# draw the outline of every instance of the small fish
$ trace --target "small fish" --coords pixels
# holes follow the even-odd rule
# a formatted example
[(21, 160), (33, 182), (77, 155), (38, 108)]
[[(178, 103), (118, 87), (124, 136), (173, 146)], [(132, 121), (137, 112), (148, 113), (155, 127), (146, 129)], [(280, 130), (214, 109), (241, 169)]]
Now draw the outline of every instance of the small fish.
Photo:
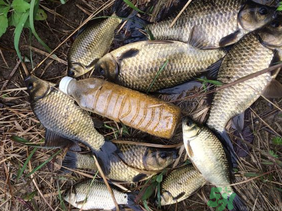
[[(25, 81), (30, 95), (31, 105), (33, 111), (41, 123), (46, 129), (46, 141), (47, 139), (50, 147), (52, 141), (58, 140), (57, 136), (80, 142), (90, 147), (92, 151), (96, 156), (106, 175), (109, 170), (108, 168), (109, 156), (116, 150), (116, 146), (112, 143), (104, 140), (103, 135), (99, 134), (94, 127), (93, 121), (89, 115), (79, 107), (75, 105), (74, 100), (67, 95), (57, 89), (49, 83), (34, 76), (29, 76)], [(55, 142), (54, 145), (58, 145)]]
[[(174, 149), (163, 149), (151, 147), (129, 144), (116, 144), (119, 150), (118, 154), (119, 156), (123, 161), (123, 162), (132, 167), (143, 170), (152, 171), (160, 171), (162, 170), (171, 164), (177, 159), (178, 155), (178, 150)], [(122, 140), (126, 140), (128, 139), (124, 139)]]
[[(282, 16), (279, 16), (269, 24), (256, 32), (251, 33), (245, 36), (244, 38), (234, 45), (223, 60), (222, 64), (218, 72), (218, 80), (226, 84), (233, 82), (252, 73), (255, 73), (261, 70), (268, 68), (271, 64), (282, 60), (276, 55), (276, 50), (280, 49), (282, 45)], [(225, 132), (225, 127), (227, 123), (232, 117), (245, 111), (249, 107), (263, 94), (267, 91), (271, 96), (270, 92), (274, 92), (278, 93), (282, 88), (281, 84), (274, 80), (273, 80), (276, 76), (278, 71), (273, 72), (268, 72), (255, 77), (233, 86), (222, 89), (216, 92), (212, 104), (207, 124), (210, 128), (215, 130), (222, 134)]]
[(164, 180), (161, 185), (161, 205), (163, 206), (177, 203), (186, 199), (190, 196), (198, 189), (203, 186), (206, 182), (206, 181), (199, 171), (196, 170), (192, 165), (188, 165), (172, 171)]
[[(122, 182), (137, 182), (148, 178), (154, 175), (162, 170), (172, 163), (176, 159), (178, 154), (176, 149), (168, 149), (148, 148), (148, 147), (129, 144), (116, 144), (119, 150), (118, 156), (111, 156), (110, 163), (110, 172), (107, 176), (109, 179)], [(89, 169), (93, 171), (97, 171), (97, 168), (94, 162), (93, 158), (91, 154), (82, 154), (78, 152), (73, 152), (69, 150), (66, 155), (62, 163), (63, 167), (75, 169)]]
[[(63, 199), (75, 207), (83, 210), (98, 209), (107, 210), (111, 210), (115, 208), (115, 205), (111, 196), (106, 186), (103, 182), (93, 181), (90, 179), (77, 184), (71, 189), (67, 191), (66, 195), (65, 195)], [(119, 205), (125, 205), (137, 211), (143, 211), (134, 201), (135, 196), (131, 193), (123, 193), (113, 186), (112, 185), (112, 189), (116, 200)]]
[(227, 46), (235, 43), (239, 40), (246, 34), (263, 26), (275, 18), (276, 12), (275, 13), (276, 8), (273, 8), (251, 2), (247, 2), (244, 0), (215, 0), (211, 1), (201, 0), (191, 2), (183, 13), (171, 28), (169, 27), (173, 19), (163, 21), (153, 24), (147, 26), (157, 40), (176, 40), (188, 43), (195, 47), (202, 49), (212, 49)]
[(68, 75), (74, 77), (78, 77), (90, 71), (94, 68), (95, 63), (108, 51), (112, 42), (114, 38), (114, 32), (117, 27), (121, 22), (122, 20), (114, 14), (112, 16), (85, 29), (75, 40), (73, 44), (70, 49), (68, 56), (68, 64), (69, 66)]
[[(188, 44), (176, 41), (157, 41), (141, 41), (125, 45), (103, 56), (97, 63), (95, 69), (98, 73), (106, 78), (119, 84), (133, 89), (145, 92), (153, 92), (160, 89), (174, 86), (189, 80), (198, 75), (211, 69), (218, 69), (220, 62), (216, 62), (225, 56), (226, 52), (223, 50), (216, 49), (207, 51), (198, 49)], [(213, 65), (215, 63), (218, 65)]]
[[(205, 127), (201, 127), (197, 125), (191, 120), (185, 117), (182, 122), (183, 136), (183, 140), (186, 151), (193, 165), (202, 175), (206, 180), (219, 188), (222, 196), (227, 199), (233, 194), (235, 194), (230, 184), (230, 169), (228, 161), (223, 146), (219, 140), (209, 129)], [(244, 203), (241, 198), (237, 195), (236, 195), (233, 202), (234, 206), (241, 207)]]

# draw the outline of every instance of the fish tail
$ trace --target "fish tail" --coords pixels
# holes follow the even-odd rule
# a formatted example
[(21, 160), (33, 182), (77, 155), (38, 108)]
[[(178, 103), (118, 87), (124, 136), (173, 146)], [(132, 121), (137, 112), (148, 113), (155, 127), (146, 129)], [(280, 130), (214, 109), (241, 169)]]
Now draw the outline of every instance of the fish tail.
[[(248, 207), (245, 204), (243, 199), (237, 194), (236, 195), (233, 200), (233, 207), (235, 208), (231, 209), (233, 208), (229, 209), (228, 207), (229, 210), (236, 211), (249, 211)], [(232, 196), (230, 196), (229, 199), (230, 200)]]
[(65, 156), (62, 162), (62, 166), (60, 170), (63, 173), (68, 173), (71, 172), (67, 169), (63, 167), (66, 167), (72, 169), (76, 169), (77, 167), (77, 157), (76, 153), (72, 152), (73, 151), (68, 151)]
[(127, 203), (128, 207), (135, 211), (143, 211), (143, 209), (141, 209), (141, 208), (135, 201), (137, 193), (129, 193), (128, 196), (128, 201)]
[(110, 163), (111, 155), (112, 157), (115, 151), (116, 153), (117, 149), (117, 148), (115, 144), (111, 142), (106, 140), (103, 145), (100, 149), (99, 151), (94, 151), (93, 153), (95, 154), (100, 166), (102, 169), (105, 175), (108, 175), (110, 172)]
[(113, 7), (112, 8), (112, 12), (116, 14), (117, 16), (122, 17), (128, 17), (131, 11), (129, 7), (126, 7), (126, 6), (123, 0), (116, 0), (114, 3)]

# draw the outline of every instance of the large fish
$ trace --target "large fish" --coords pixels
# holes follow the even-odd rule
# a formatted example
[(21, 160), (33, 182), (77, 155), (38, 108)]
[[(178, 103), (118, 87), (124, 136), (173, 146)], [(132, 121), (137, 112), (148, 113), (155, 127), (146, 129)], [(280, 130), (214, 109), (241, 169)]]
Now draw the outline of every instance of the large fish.
[[(255, 33), (254, 32), (247, 35), (235, 45), (231, 49), (223, 60), (222, 64), (218, 72), (218, 80), (227, 84), (237, 80), (252, 73), (255, 73), (268, 67), (276, 61), (281, 60), (276, 52), (282, 45), (282, 16), (279, 16), (269, 24)], [(245, 111), (250, 106), (266, 91), (271, 91), (272, 86), (276, 86), (277, 91), (282, 90), (281, 85), (272, 79), (277, 75), (277, 71), (273, 73), (269, 72), (265, 73), (230, 87), (219, 90), (215, 95), (212, 104), (207, 124), (211, 128), (221, 133), (225, 132), (225, 127), (230, 118)]]
[[(101, 182), (97, 181), (92, 181), (91, 179), (77, 184), (71, 189), (69, 189), (64, 197), (64, 201), (65, 200), (73, 206), (82, 210), (98, 209), (107, 210), (111, 210), (115, 208), (115, 205), (111, 196), (105, 184)], [(119, 191), (114, 187), (112, 187), (113, 192), (116, 200), (119, 205), (126, 205), (134, 210), (139, 211), (143, 211), (139, 206), (135, 204), (134, 199), (134, 195), (131, 193), (123, 193)]]
[(252, 0), (252, 1), (260, 4), (269, 6), (274, 7), (278, 7), (279, 3), (279, 0)]
[(203, 49), (211, 49), (226, 46), (235, 43), (242, 38), (245, 34), (261, 27), (272, 20), (275, 16), (275, 12), (276, 8), (272, 8), (251, 2), (245, 3), (247, 0), (215, 0), (211, 1), (201, 0), (195, 0), (197, 1), (192, 1), (184, 12), (175, 23), (172, 27), (169, 27), (173, 19), (166, 20), (155, 24), (148, 25), (148, 28), (156, 39), (161, 40), (177, 40), (188, 43), (196, 47)]
[(188, 118), (184, 118), (182, 123), (183, 135), (183, 140), (186, 151), (190, 159), (194, 166), (202, 175), (207, 181), (218, 187), (223, 197), (227, 199), (228, 198), (235, 194), (234, 203), (232, 203), (238, 207), (244, 204), (239, 197), (234, 192), (230, 184), (230, 177), (229, 164), (223, 146), (219, 140), (208, 128), (204, 127), (200, 127)]
[(224, 50), (220, 50), (216, 49), (207, 51), (198, 49), (188, 44), (176, 41), (140, 41), (123, 46), (107, 54), (101, 58), (95, 66), (95, 70), (108, 79), (124, 86), (137, 90), (145, 92), (151, 91), (152, 92), (160, 89), (174, 86), (182, 83), (206, 71), (208, 67), (220, 60), (226, 54)]
[(109, 168), (109, 156), (116, 150), (116, 146), (112, 142), (105, 141), (104, 136), (97, 132), (90, 116), (75, 104), (73, 99), (45, 81), (42, 80), (34, 76), (29, 76), (25, 81), (30, 95), (31, 105), (33, 111), (39, 120), (46, 129), (46, 140), (48, 140), (50, 146), (51, 139), (57, 140), (56, 137), (61, 136), (71, 140), (80, 142), (90, 147), (92, 151), (97, 157), (101, 166), (107, 175)]
[[(154, 175), (165, 168), (172, 163), (176, 159), (178, 154), (176, 149), (166, 149), (150, 148), (143, 146), (134, 145), (128, 144), (116, 144), (120, 151), (117, 156), (111, 156), (110, 163), (110, 173), (106, 176), (112, 180), (124, 182), (137, 182), (148, 178)], [(77, 152), (70, 151), (67, 152), (62, 164), (64, 167), (76, 169), (89, 169), (93, 171), (97, 171), (97, 168), (94, 162), (93, 158), (91, 154), (84, 154)]]
[(190, 196), (198, 189), (203, 186), (206, 182), (206, 181), (199, 171), (196, 170), (192, 165), (188, 165), (172, 171), (164, 180), (161, 185), (161, 204), (162, 206), (177, 203), (184, 200)]
[(94, 68), (95, 63), (108, 51), (112, 42), (114, 38), (114, 32), (117, 27), (121, 22), (122, 20), (114, 14), (112, 16), (87, 28), (77, 37), (72, 45), (68, 54), (68, 62), (69, 66), (68, 75), (74, 77), (78, 77), (90, 71)]

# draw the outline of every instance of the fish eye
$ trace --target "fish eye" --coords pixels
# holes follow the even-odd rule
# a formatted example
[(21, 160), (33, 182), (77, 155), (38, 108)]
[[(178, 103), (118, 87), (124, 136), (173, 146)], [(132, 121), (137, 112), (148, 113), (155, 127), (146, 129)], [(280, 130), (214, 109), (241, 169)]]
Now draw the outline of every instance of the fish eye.
[(268, 9), (265, 7), (261, 7), (258, 12), (262, 15), (264, 15), (268, 14)]
[(99, 71), (101, 75), (105, 75), (105, 72), (103, 68), (100, 68)]
[(69, 70), (68, 72), (68, 76), (73, 77), (75, 74), (73, 70)]
[(33, 89), (34, 86), (32, 82), (30, 82), (27, 87), (29, 90)]
[(187, 126), (191, 127), (193, 124), (193, 123), (189, 118), (186, 123)]

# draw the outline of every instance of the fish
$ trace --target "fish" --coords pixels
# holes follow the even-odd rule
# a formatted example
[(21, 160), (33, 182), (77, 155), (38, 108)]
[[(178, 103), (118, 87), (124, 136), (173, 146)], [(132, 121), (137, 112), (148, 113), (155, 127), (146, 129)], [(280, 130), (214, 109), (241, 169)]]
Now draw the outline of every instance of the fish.
[[(81, 108), (99, 115), (124, 124), (127, 126), (137, 129), (155, 136), (170, 139), (173, 135), (180, 118), (181, 112), (180, 108), (170, 103), (166, 102), (145, 94), (98, 78), (90, 78), (81, 80), (77, 80), (69, 77), (65, 77), (61, 81), (59, 87), (66, 93), (74, 98)], [(64, 84), (64, 79), (69, 81), (68, 85)]]
[(186, 43), (175, 41), (163, 40), (165, 41), (157, 40), (147, 41), (141, 41), (125, 45), (106, 54), (98, 61), (95, 67), (95, 71), (109, 80), (126, 87), (144, 92), (153, 92), (157, 90), (174, 86), (183, 83), (204, 72), (214, 69), (218, 69), (220, 62), (219, 62), (225, 55), (227, 51), (220, 49), (216, 49), (207, 51), (198, 49)]
[(96, 62), (106, 53), (107, 53), (114, 38), (114, 31), (122, 21), (122, 19), (118, 17), (114, 14), (106, 19), (98, 22), (86, 28), (82, 33), (78, 35), (71, 47), (68, 54), (68, 75), (72, 77), (78, 77), (90, 71), (94, 68)]
[(147, 29), (152, 33), (155, 39), (160, 40), (176, 40), (188, 43), (195, 47), (202, 49), (213, 49), (230, 45), (235, 43), (239, 40), (246, 34), (263, 26), (275, 18), (276, 14), (276, 8), (269, 7), (244, 0), (215, 0), (211, 1), (201, 0), (192, 1), (172, 27), (170, 25), (173, 19), (172, 18), (160, 22), (147, 25)]
[(205, 185), (206, 181), (200, 172), (195, 169), (192, 165), (188, 165), (174, 170), (170, 173), (165, 178), (161, 185), (161, 206), (163, 206), (178, 203), (186, 199), (191, 196), (194, 192), (200, 188)]
[[(217, 80), (225, 84), (231, 83), (250, 74), (258, 72), (269, 67), (277, 61), (281, 61), (281, 57), (277, 56), (276, 50), (281, 49), (282, 43), (282, 16), (279, 17), (263, 28), (247, 35), (234, 45), (223, 60), (220, 68), (218, 72), (218, 76)], [(208, 127), (216, 131), (221, 134), (225, 134), (225, 126), (232, 117), (243, 112), (255, 102), (265, 92), (270, 92), (272, 88), (275, 93), (282, 89), (281, 84), (274, 80), (278, 71), (265, 73), (229, 87), (217, 91), (214, 96), (211, 107), (209, 116), (207, 122)]]
[[(143, 170), (150, 171), (160, 171), (167, 167), (171, 164), (177, 159), (178, 155), (178, 150), (176, 149), (163, 149), (159, 148), (142, 146), (138, 145), (130, 144), (120, 144), (116, 143), (116, 147), (117, 146), (119, 150), (117, 154), (123, 161), (123, 162), (132, 167)], [(132, 141), (132, 139), (122, 139), (124, 140), (128, 140)]]
[(201, 173), (205, 180), (216, 186), (221, 194), (223, 198), (227, 199), (235, 195), (233, 203), (234, 207), (243, 207), (244, 203), (240, 197), (236, 194), (231, 186), (231, 175), (229, 162), (223, 146), (222, 144), (215, 134), (208, 128), (203, 126), (199, 126), (189, 118), (184, 118), (182, 122), (183, 138), (184, 145), (188, 156), (194, 167)]
[[(147, 179), (151, 177), (165, 168), (171, 164), (175, 161), (178, 155), (178, 150), (174, 149), (161, 149), (136, 145), (128, 144), (116, 144), (118, 151), (117, 156), (111, 156), (110, 163), (110, 173), (106, 176), (112, 180), (122, 182), (136, 182), (141, 181)], [(98, 170), (96, 166), (91, 153), (83, 154), (79, 152), (74, 152), (69, 150), (66, 154), (61, 166), (73, 169), (89, 169), (92, 171), (96, 171)], [(128, 140), (132, 141), (132, 139), (122, 139), (124, 140)], [(63, 173), (65, 168), (62, 168)]]
[(252, 1), (262, 5), (265, 5), (273, 7), (278, 7), (279, 3), (279, 0), (252, 0)]
[[(98, 209), (107, 210), (111, 210), (115, 208), (115, 205), (106, 185), (102, 182), (96, 180), (88, 179), (73, 186), (73, 188), (67, 191), (63, 199), (73, 206), (82, 210)], [(134, 193), (124, 193), (118, 190), (115, 186), (111, 185), (116, 200), (118, 205), (125, 205), (137, 211), (143, 211), (134, 201), (135, 197)]]
[(109, 158), (116, 150), (116, 146), (111, 142), (105, 140), (104, 136), (96, 131), (92, 120), (89, 114), (76, 105), (73, 99), (56, 88), (46, 81), (40, 79), (32, 75), (24, 79), (30, 96), (31, 106), (34, 113), (41, 123), (46, 129), (46, 140), (48, 140), (50, 147), (52, 140), (57, 140), (56, 138), (60, 136), (76, 142), (80, 142), (88, 146), (96, 156), (105, 174), (109, 171), (109, 165), (108, 167)]

